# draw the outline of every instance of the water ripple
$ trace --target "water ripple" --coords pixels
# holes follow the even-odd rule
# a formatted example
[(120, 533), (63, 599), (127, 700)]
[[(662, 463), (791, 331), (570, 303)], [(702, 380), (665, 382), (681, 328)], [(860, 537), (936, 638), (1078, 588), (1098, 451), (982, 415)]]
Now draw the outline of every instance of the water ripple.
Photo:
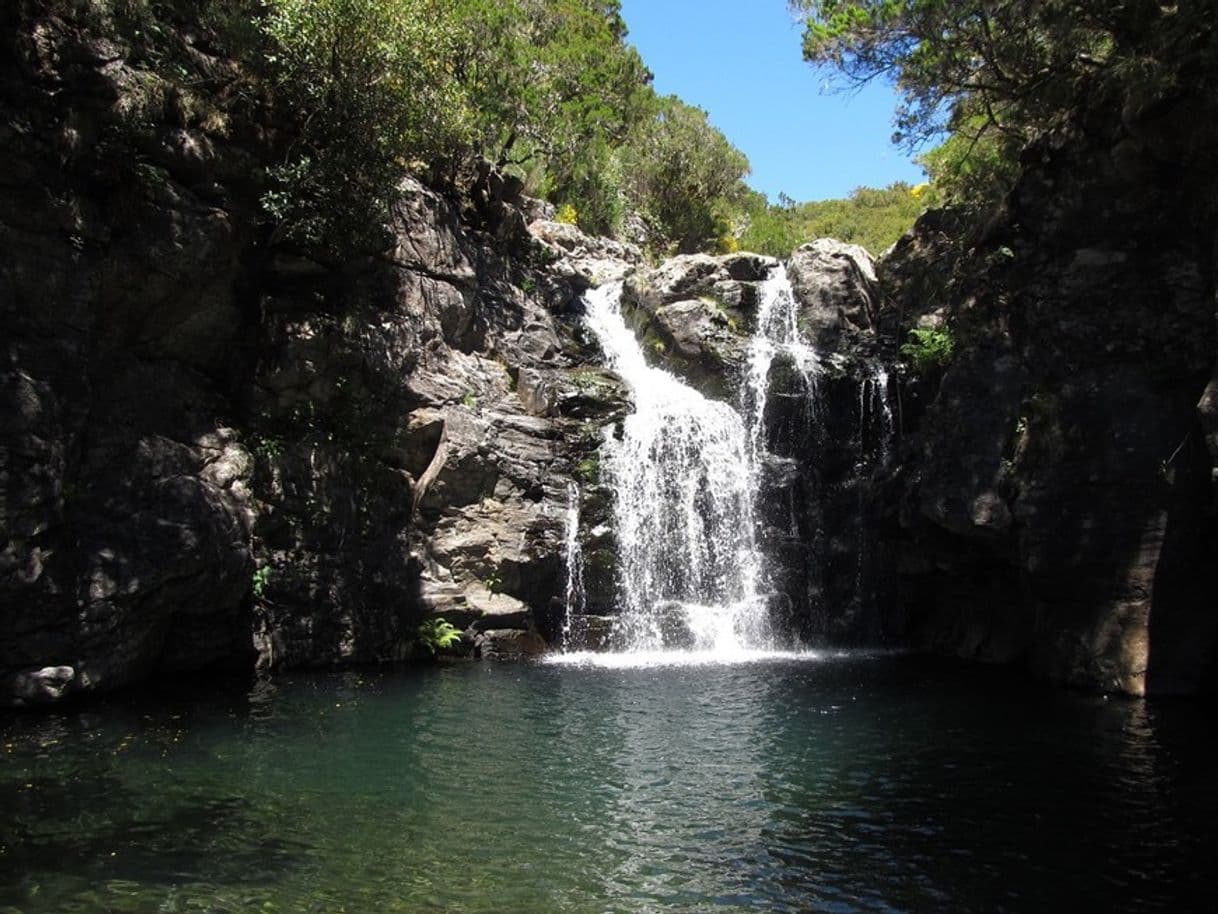
[(1214, 729), (1204, 710), (1189, 705), (1115, 702), (1011, 689), (986, 671), (944, 671), (905, 657), (810, 652), (731, 660), (664, 653), (641, 664), (579, 655), (523, 666), (475, 665), (401, 674), (298, 677), (225, 697), (159, 696), (37, 718), (15, 718), (0, 727), (6, 765), (0, 769), (0, 910), (25, 912), (326, 911), (546, 912), (1182, 910), (1207, 887), (1218, 809), (1211, 783)]

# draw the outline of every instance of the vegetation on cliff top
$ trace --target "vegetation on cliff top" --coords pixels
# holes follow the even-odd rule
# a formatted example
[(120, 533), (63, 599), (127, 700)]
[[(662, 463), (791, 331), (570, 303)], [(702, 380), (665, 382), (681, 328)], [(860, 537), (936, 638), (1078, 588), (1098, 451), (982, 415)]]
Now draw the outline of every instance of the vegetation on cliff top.
[(830, 237), (862, 246), (875, 256), (880, 255), (911, 227), (918, 216), (938, 199), (936, 191), (928, 184), (913, 186), (899, 181), (883, 189), (857, 188), (848, 198), (800, 203), (782, 196), (777, 205), (770, 204), (763, 195), (751, 191), (745, 203), (746, 226), (739, 238), (742, 249), (785, 258), (798, 245), (819, 237)]
[[(148, 75), (146, 125), (153, 129), (168, 102), (185, 109), (178, 121), (206, 132), (224, 134), (235, 123), (252, 120), (273, 124), (274, 149), (262, 181), (262, 201), (275, 238), (336, 256), (374, 248), (399, 179), (411, 171), (437, 183), (460, 182), (480, 157), (522, 180), (526, 193), (546, 198), (587, 231), (642, 241), (658, 255), (676, 251), (753, 249), (784, 256), (799, 243), (826, 233), (863, 244), (878, 254), (906, 228), (925, 204), (901, 185), (882, 191), (860, 189), (847, 201), (773, 205), (744, 184), (749, 162), (710, 122), (706, 112), (653, 90), (647, 68), (631, 44), (616, 0), (187, 0), (56, 0), (47, 7), (114, 43)], [(222, 63), (222, 75), (197, 52), (197, 44)]]
[(1157, 0), (792, 0), (791, 5), (805, 18), (804, 55), (809, 61), (834, 66), (850, 86), (878, 78), (893, 79), (905, 98), (897, 114), (895, 139), (914, 148), (932, 139), (948, 139), (923, 159), (937, 187), (950, 198), (969, 202), (991, 202), (1008, 189), (1016, 173), (1018, 153), (1037, 135), (1062, 126), (1086, 112), (1112, 107), (1128, 115), (1147, 110), (1165, 99), (1199, 89), (1213, 77), (1218, 50), (1211, 3), (1168, 3)]
[(302, 125), (300, 138), (273, 173), (275, 183), (266, 200), (287, 234), (311, 244), (348, 237), (388, 203), (395, 180), (413, 161), (451, 179), (474, 157), (485, 157), (521, 178), (529, 191), (569, 208), (587, 231), (617, 234), (631, 215), (657, 248), (690, 251), (713, 245), (726, 229), (729, 204), (742, 190), (748, 160), (710, 124), (704, 112), (651, 90), (651, 75), (627, 40), (617, 0), (265, 0), (257, 19), (263, 39), (256, 62)]

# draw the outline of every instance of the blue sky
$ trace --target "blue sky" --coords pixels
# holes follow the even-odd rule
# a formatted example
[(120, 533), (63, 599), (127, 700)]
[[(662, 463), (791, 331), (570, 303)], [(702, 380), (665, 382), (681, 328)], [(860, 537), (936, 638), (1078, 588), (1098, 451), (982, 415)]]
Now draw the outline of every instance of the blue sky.
[(661, 94), (677, 94), (685, 101), (708, 110), (712, 122), (748, 156), (753, 170), (748, 182), (775, 202), (780, 191), (800, 201), (846, 196), (857, 185), (882, 186), (901, 179), (914, 184), (924, 179), (921, 169), (890, 141), (896, 96), (888, 86), (875, 84), (858, 93), (823, 92), (827, 77), (801, 60), (800, 33), (783, 0), (621, 0), (629, 37), (655, 75), (654, 87)]

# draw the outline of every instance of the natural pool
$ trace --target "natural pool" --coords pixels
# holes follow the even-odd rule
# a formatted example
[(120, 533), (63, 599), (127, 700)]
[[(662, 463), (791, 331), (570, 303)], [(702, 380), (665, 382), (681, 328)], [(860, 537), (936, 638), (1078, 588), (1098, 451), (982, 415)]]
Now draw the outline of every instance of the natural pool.
[(1192, 910), (1209, 897), (1218, 826), (1213, 707), (1187, 702), (1130, 702), (1021, 688), (1001, 672), (930, 665), (914, 658), (857, 653), (723, 665), (605, 668), (575, 665), (464, 665), (405, 671), (298, 676), (168, 693), (154, 688), (47, 715), (10, 717), (0, 722), (0, 912), (540, 912)]

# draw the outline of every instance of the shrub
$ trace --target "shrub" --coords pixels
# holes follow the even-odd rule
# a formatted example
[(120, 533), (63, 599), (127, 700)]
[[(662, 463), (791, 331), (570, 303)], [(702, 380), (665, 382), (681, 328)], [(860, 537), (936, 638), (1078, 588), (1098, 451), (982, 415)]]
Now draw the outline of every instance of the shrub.
[(937, 329), (926, 328), (909, 330), (910, 341), (901, 346), (900, 351), (901, 355), (908, 359), (919, 373), (924, 374), (948, 364), (954, 352), (956, 342), (948, 328)]
[(441, 161), (466, 140), (466, 115), (460, 89), (451, 71), (457, 34), (450, 17), (442, 16), (436, 0), (268, 0), (261, 26), (266, 43), (265, 66), (282, 102), (295, 113), (302, 128), (282, 162), (270, 171), (271, 187), (263, 199), (265, 210), (279, 222), (279, 235), (340, 254), (375, 241), (394, 191), (410, 160)]

